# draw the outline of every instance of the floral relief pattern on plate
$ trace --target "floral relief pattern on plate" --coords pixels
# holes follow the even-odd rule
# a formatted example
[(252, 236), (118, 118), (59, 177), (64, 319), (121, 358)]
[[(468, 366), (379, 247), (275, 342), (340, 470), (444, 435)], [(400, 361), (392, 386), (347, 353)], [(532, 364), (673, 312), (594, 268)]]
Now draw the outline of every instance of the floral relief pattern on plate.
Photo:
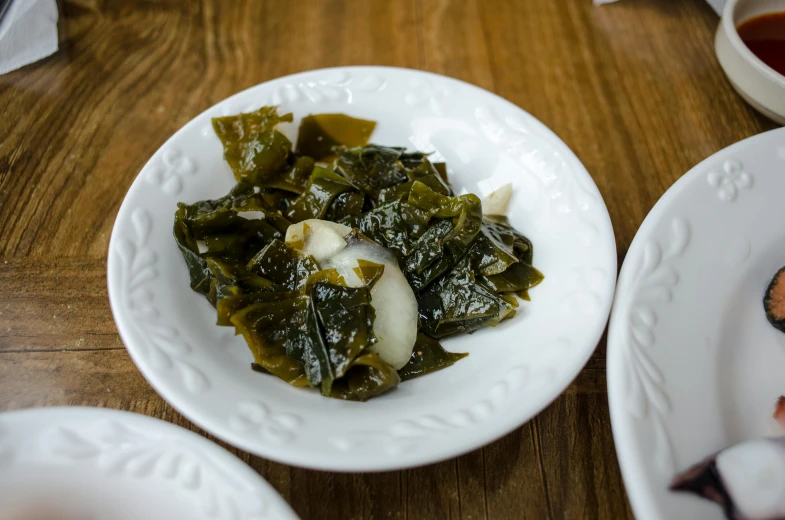
[(753, 184), (753, 177), (744, 168), (739, 160), (729, 159), (724, 162), (720, 171), (714, 170), (710, 171), (707, 175), (707, 180), (710, 186), (716, 189), (718, 198), (725, 202), (732, 202), (736, 200), (740, 192), (751, 188)]
[[(0, 465), (0, 516), (10, 513), (13, 518), (65, 516), (69, 518), (165, 518), (171, 520), (211, 519), (216, 520), (280, 520), (298, 518), (286, 502), (254, 471), (232, 454), (197, 433), (161, 420), (135, 413), (103, 408), (70, 406), (29, 409), (0, 413), (0, 430), (5, 433), (0, 444), (15, 455), (12, 471), (4, 471)], [(31, 507), (48, 513), (31, 514)]]
[(436, 84), (428, 80), (420, 78), (415, 78), (409, 82), (409, 89), (404, 99), (405, 103), (411, 106), (424, 106), (431, 110), (434, 114), (442, 116), (447, 114), (452, 111), (457, 102), (450, 87), (444, 85)]
[(168, 195), (175, 196), (180, 194), (184, 185), (184, 177), (197, 173), (197, 167), (193, 160), (188, 157), (183, 155), (180, 151), (170, 147), (166, 147), (161, 151), (160, 158), (154, 165), (148, 167), (145, 173), (145, 178), (150, 182), (161, 187)]
[(229, 419), (229, 427), (237, 433), (249, 433), (257, 436), (264, 441), (274, 444), (282, 444), (290, 442), (296, 438), (297, 431), (304, 423), (302, 418), (292, 413), (273, 414), (267, 405), (259, 401), (245, 401), (237, 404), (237, 410)]
[(184, 359), (191, 353), (191, 347), (182, 340), (176, 327), (162, 322), (160, 311), (156, 306), (153, 289), (159, 278), (157, 267), (158, 255), (147, 246), (153, 225), (149, 212), (141, 208), (136, 208), (130, 217), (133, 230), (132, 237), (128, 236), (118, 239), (115, 247), (121, 264), (124, 303), (139, 333), (144, 337), (145, 354), (154, 370), (175, 370), (189, 391), (195, 393), (203, 392), (211, 385), (204, 372)]
[(650, 422), (654, 435), (655, 443), (653, 447), (654, 458), (660, 470), (666, 474), (672, 473), (675, 465), (672, 441), (669, 437), (664, 418), (671, 410), (671, 402), (665, 390), (663, 371), (655, 364), (650, 351), (655, 344), (654, 326), (657, 322), (657, 306), (671, 302), (679, 277), (671, 263), (683, 254), (690, 241), (690, 227), (684, 219), (676, 218), (670, 222), (668, 241), (665, 248), (657, 241), (653, 240), (646, 243), (631, 285), (631, 298), (629, 314), (626, 318), (624, 360), (627, 366), (626, 379), (628, 412), (638, 420)]
[(234, 478), (208, 457), (181, 439), (163, 435), (153, 435), (133, 429), (117, 421), (101, 421), (73, 426), (58, 426), (44, 436), (42, 444), (56, 462), (78, 464), (93, 463), (102, 471), (112, 474), (122, 475), (135, 479), (162, 479), (186, 491), (199, 500), (200, 508), (209, 518), (224, 519), (243, 519), (264, 518), (268, 507), (260, 498), (253, 495), (253, 490)]
[(493, 385), (486, 398), (478, 401), (467, 407), (444, 415), (430, 414), (395, 423), (386, 430), (362, 430), (350, 432), (342, 436), (337, 436), (330, 439), (331, 444), (340, 451), (351, 451), (362, 448), (380, 446), (388, 456), (396, 456), (405, 451), (416, 450), (418, 442), (436, 435), (441, 435), (466, 428), (483, 424), (506, 409), (512, 396), (519, 395), (523, 391), (544, 385), (555, 374), (551, 371), (543, 371), (534, 376), (526, 366), (517, 366), (512, 368), (502, 380)]
[(536, 181), (545, 196), (539, 197), (539, 201), (546, 206), (547, 213), (573, 214), (583, 229), (583, 244), (589, 247), (599, 234), (599, 225), (594, 219), (594, 207), (602, 201), (599, 196), (580, 182), (562, 152), (551, 144), (552, 138), (540, 136), (524, 118), (516, 114), (502, 116), (489, 107), (482, 104), (475, 111), (475, 117), (483, 134), (492, 142), (498, 144), (503, 151), (512, 157), (522, 166), (522, 170)]
[(581, 314), (588, 315), (592, 315), (597, 312), (600, 307), (602, 299), (600, 295), (601, 289), (605, 284), (609, 275), (604, 269), (598, 267), (588, 268), (580, 267), (573, 270), (571, 274), (573, 278), (573, 284), (577, 289), (566, 294), (561, 301), (561, 313), (568, 319)]
[(608, 398), (616, 452), (633, 513), (640, 520), (723, 517), (722, 509), (707, 502), (670, 491), (668, 486), (677, 471), (683, 471), (711, 453), (744, 440), (772, 435), (771, 405), (782, 392), (781, 378), (782, 336), (767, 323), (761, 303), (765, 289), (785, 252), (782, 226), (772, 225), (785, 219), (785, 206), (779, 201), (785, 188), (784, 153), (785, 129), (776, 129), (742, 140), (701, 161), (678, 179), (654, 205), (637, 231), (621, 270), (608, 336), (607, 359)]
[(306, 100), (312, 103), (333, 102), (352, 103), (354, 97), (361, 93), (366, 94), (378, 92), (384, 89), (387, 83), (383, 77), (377, 74), (361, 75), (352, 74), (346, 71), (327, 73), (319, 79), (313, 79), (306, 81), (288, 83), (274, 90), (268, 99), (264, 98), (260, 102), (260, 106), (267, 104), (279, 105), (285, 103), (293, 103)]
[[(361, 75), (353, 74), (347, 71), (330, 71), (317, 79), (312, 77), (305, 81), (286, 83), (242, 106), (228, 103), (223, 106), (214, 117), (223, 117), (240, 113), (254, 112), (267, 105), (279, 105), (290, 103), (307, 102), (313, 104), (329, 102), (350, 104), (359, 94), (372, 94), (384, 90), (387, 85), (386, 79), (378, 74), (367, 74)], [(202, 136), (209, 137), (214, 135), (212, 124), (202, 126)]]

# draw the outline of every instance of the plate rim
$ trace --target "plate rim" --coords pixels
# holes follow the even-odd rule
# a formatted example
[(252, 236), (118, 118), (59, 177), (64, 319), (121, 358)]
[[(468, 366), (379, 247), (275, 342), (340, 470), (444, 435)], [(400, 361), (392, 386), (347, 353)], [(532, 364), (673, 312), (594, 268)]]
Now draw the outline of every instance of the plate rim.
[(625, 344), (622, 339), (624, 326), (623, 321), (629, 306), (622, 303), (629, 302), (635, 293), (631, 283), (633, 263), (642, 254), (645, 243), (681, 194), (694, 183), (706, 181), (700, 179), (710, 170), (710, 166), (749, 146), (756, 141), (778, 134), (785, 136), (785, 126), (755, 134), (716, 151), (693, 166), (676, 180), (660, 197), (647, 214), (637, 231), (626, 254), (619, 273), (612, 310), (609, 320), (606, 371), (609, 412), (616, 455), (629, 501), (635, 517), (641, 520), (661, 520), (658, 499), (648, 491), (646, 467), (633, 443), (634, 433), (624, 400), (622, 380), (627, 373), (623, 358)]
[(245, 89), (217, 102), (195, 116), (163, 142), (141, 169), (129, 188), (129, 192), (140, 179), (142, 174), (160, 150), (217, 105), (231, 100), (268, 83), (290, 81), (316, 73), (361, 72), (373, 73), (388, 72), (426, 78), (432, 78), (457, 84), (470, 91), (490, 97), (514, 111), (522, 114), (544, 135), (561, 145), (560, 151), (572, 161), (578, 179), (594, 190), (598, 198), (601, 234), (607, 234), (604, 254), (610, 275), (603, 287), (598, 290), (603, 297), (591, 332), (581, 344), (589, 345), (574, 357), (575, 367), (553, 383), (549, 391), (541, 393), (539, 405), (515, 413), (516, 407), (509, 408), (506, 413), (516, 417), (503, 423), (501, 417), (495, 421), (500, 425), (490, 433), (475, 435), (476, 440), (463, 439), (454, 443), (454, 447), (437, 454), (424, 454), (413, 460), (402, 463), (391, 460), (380, 459), (357, 463), (338, 458), (313, 460), (282, 447), (276, 449), (261, 441), (251, 444), (238, 434), (222, 424), (217, 425), (197, 407), (181, 402), (141, 368), (137, 352), (127, 346), (132, 325), (120, 310), (119, 294), (112, 291), (113, 261), (116, 249), (118, 222), (131, 211), (128, 193), (124, 198), (116, 217), (109, 243), (107, 262), (107, 276), (110, 305), (115, 323), (128, 353), (145, 379), (161, 397), (186, 418), (207, 432), (249, 453), (284, 464), (311, 469), (339, 472), (380, 472), (418, 467), (450, 459), (467, 453), (495, 441), (527, 423), (560, 396), (583, 369), (598, 345), (607, 325), (616, 285), (618, 263), (615, 236), (605, 200), (585, 166), (565, 142), (552, 130), (524, 109), (494, 93), (480, 87), (452, 77), (416, 69), (397, 67), (356, 65), (307, 70), (271, 79)]
[(230, 451), (198, 433), (176, 424), (159, 418), (127, 410), (101, 407), (83, 406), (45, 406), (0, 412), (0, 425), (6, 434), (25, 421), (43, 421), (52, 427), (67, 427), (69, 422), (96, 421), (109, 420), (118, 422), (134, 429), (149, 433), (161, 432), (186, 441), (198, 449), (200, 456), (226, 466), (233, 476), (246, 483), (261, 492), (261, 496), (268, 504), (268, 510), (273, 508), (277, 518), (295, 520), (299, 518), (290, 505), (267, 480), (251, 467)]

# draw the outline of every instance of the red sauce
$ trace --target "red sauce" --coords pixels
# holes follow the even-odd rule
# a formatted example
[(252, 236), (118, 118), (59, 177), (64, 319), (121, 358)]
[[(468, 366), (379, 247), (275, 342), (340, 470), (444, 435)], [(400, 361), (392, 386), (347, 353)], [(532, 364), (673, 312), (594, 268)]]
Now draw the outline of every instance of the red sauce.
[(745, 21), (736, 28), (742, 40), (755, 55), (770, 67), (779, 73), (785, 76), (785, 12), (777, 12), (757, 16)]

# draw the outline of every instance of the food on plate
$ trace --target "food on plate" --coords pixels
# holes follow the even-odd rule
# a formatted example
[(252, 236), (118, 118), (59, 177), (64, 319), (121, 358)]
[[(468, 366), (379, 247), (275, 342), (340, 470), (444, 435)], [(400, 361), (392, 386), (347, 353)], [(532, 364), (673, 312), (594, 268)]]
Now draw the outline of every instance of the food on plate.
[(773, 415), (774, 418), (784, 430), (785, 428), (785, 396), (780, 396), (777, 401), (775, 408), (775, 411)]
[(779, 330), (785, 332), (785, 266), (777, 271), (770, 283), (766, 291), (763, 302), (767, 318), (772, 325)]
[(399, 382), (447, 368), (466, 355), (447, 352), (438, 340), (496, 324), (515, 315), (519, 297), (529, 300), (528, 290), (541, 282), (544, 276), (534, 267), (532, 242), (512, 227), (504, 215), (513, 191), (509, 184), (482, 201), (473, 194), (456, 195), (448, 183), (446, 165), (430, 162), (428, 154), (368, 143), (376, 123), (340, 114), (318, 114), (303, 118), (295, 147), (276, 125), (294, 121), (291, 114), (278, 115), (276, 107), (264, 107), (255, 112), (212, 119), (237, 183), (227, 195), (218, 199), (178, 204), (173, 233), (189, 271), (191, 288), (205, 296), (216, 309), (218, 325), (231, 326), (244, 337), (254, 357), (253, 369), (276, 376), (293, 385), (319, 388), (324, 396), (363, 401), (397, 386)]
[(483, 214), (487, 216), (494, 215), (498, 215), (503, 216), (507, 214), (508, 206), (513, 194), (512, 185), (508, 183), (490, 194), (482, 200), (482, 208)]
[[(694, 465), (684, 472), (676, 476), (671, 485), (671, 490), (691, 492), (717, 503), (722, 507), (728, 519), (735, 520), (774, 520), (785, 518), (785, 437), (773, 437), (745, 441), (726, 448)], [(785, 409), (785, 397), (779, 397), (774, 416), (782, 425)]]
[(368, 351), (377, 353), (381, 359), (397, 370), (403, 368), (410, 359), (417, 335), (418, 305), (414, 294), (394, 257), (389, 251), (347, 226), (333, 222), (311, 219), (289, 226), (286, 235), (286, 244), (307, 256), (311, 256), (322, 269), (336, 271), (338, 280), (348, 287), (364, 287), (371, 279), (369, 295), (374, 312), (372, 331), (376, 341), (366, 347)]

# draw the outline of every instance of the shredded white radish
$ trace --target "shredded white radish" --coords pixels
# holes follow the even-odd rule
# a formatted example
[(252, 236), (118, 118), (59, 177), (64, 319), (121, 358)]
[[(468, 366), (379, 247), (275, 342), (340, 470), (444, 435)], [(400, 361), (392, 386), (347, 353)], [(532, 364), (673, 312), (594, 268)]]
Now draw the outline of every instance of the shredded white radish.
[(287, 244), (299, 246), (304, 254), (312, 256), (320, 265), (325, 260), (336, 254), (347, 245), (344, 237), (351, 231), (350, 227), (337, 223), (315, 219), (310, 219), (299, 223), (291, 225), (287, 228), (285, 240)]
[(265, 213), (260, 211), (238, 211), (237, 216), (247, 220), (261, 220), (265, 218)]
[(509, 183), (491, 193), (482, 200), (482, 210), (484, 215), (506, 216), (513, 191), (512, 188), (512, 184)]

